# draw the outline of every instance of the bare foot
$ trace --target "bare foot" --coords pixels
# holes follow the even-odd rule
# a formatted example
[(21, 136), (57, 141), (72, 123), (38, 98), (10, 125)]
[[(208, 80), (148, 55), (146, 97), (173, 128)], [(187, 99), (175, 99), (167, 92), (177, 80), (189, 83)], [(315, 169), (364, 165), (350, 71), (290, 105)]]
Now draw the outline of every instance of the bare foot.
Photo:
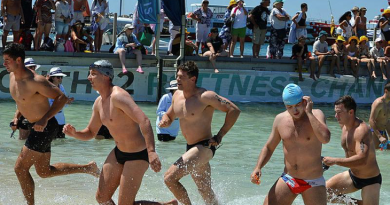
[(383, 80), (387, 80), (386, 74), (385, 76), (383, 73)]
[(371, 76), (373, 79), (376, 79), (377, 77), (374, 72)]
[(178, 205), (178, 201), (176, 199), (172, 199), (171, 201), (163, 203), (163, 205)]
[(100, 176), (100, 171), (96, 163), (97, 162), (92, 161), (88, 163), (87, 173), (92, 175), (97, 178)]
[(218, 69), (214, 69), (215, 74), (216, 73), (219, 73), (219, 70)]
[(125, 74), (128, 72), (126, 68), (122, 68), (122, 73)]

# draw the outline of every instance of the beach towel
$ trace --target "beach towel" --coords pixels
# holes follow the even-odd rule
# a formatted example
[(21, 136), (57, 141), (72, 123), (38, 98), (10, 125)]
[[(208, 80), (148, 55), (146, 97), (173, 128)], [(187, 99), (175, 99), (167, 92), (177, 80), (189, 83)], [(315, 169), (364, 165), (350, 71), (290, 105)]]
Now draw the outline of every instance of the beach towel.
[[(288, 43), (292, 43), (291, 44), (295, 43), (298, 38), (302, 36), (308, 37), (307, 36), (307, 30), (305, 29), (297, 29), (296, 26), (297, 26), (293, 21), (290, 27), (290, 30), (288, 39)], [(304, 14), (300, 11), (296, 12), (299, 14), (296, 20), (296, 22), (299, 22), (301, 19), (303, 15)]]

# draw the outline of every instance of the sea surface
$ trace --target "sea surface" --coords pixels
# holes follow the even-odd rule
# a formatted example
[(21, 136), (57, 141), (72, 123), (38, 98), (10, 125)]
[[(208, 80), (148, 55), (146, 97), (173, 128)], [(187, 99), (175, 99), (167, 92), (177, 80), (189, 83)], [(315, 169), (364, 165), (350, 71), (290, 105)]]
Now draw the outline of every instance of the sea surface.
[[(224, 137), (222, 146), (217, 151), (215, 156), (211, 161), (212, 183), (221, 205), (257, 205), (262, 203), (270, 188), (283, 171), (283, 155), (281, 143), (277, 148), (268, 164), (264, 167), (260, 186), (250, 183), (250, 176), (257, 161), (258, 156), (269, 136), (274, 118), (277, 114), (286, 110), (282, 104), (253, 103), (236, 103), (242, 112), (237, 122), (228, 134)], [(30, 170), (35, 181), (36, 193), (36, 205), (89, 205), (96, 204), (95, 195), (99, 180), (87, 174), (77, 174), (44, 179), (38, 177), (34, 167)], [(0, 100), (0, 205), (20, 205), (25, 204), (20, 186), (13, 168), (18, 155), (24, 142), (10, 137), (11, 130), (8, 125), (14, 114), (16, 104), (11, 100)], [(178, 138), (172, 142), (160, 142), (156, 140), (156, 149), (162, 163), (162, 169), (160, 173), (155, 173), (149, 169), (145, 175), (136, 199), (163, 201), (170, 200), (173, 196), (163, 182), (164, 172), (185, 152), (186, 142), (180, 132)], [(65, 162), (83, 164), (95, 160), (100, 168), (101, 168), (108, 154), (115, 146), (114, 140), (100, 140), (80, 141), (70, 137), (65, 139), (55, 140), (52, 144), (52, 154), (51, 163)], [(323, 146), (322, 156), (344, 157), (344, 152), (340, 145), (340, 128), (334, 117), (333, 105), (319, 105), (315, 104), (314, 108), (319, 108), (325, 113), (331, 133), (331, 142)], [(76, 101), (64, 109), (67, 122), (73, 124), (77, 130), (84, 129), (90, 119), (92, 102)], [(390, 174), (388, 170), (390, 163), (390, 151), (376, 151), (377, 159), (382, 172), (383, 182), (380, 194), (380, 205), (390, 204)], [(187, 189), (193, 205), (200, 205), (204, 204), (191, 177), (186, 176), (181, 181)], [(157, 105), (153, 103), (137, 103), (150, 119), (154, 131)], [(212, 133), (217, 133), (224, 121), (225, 114), (216, 110), (212, 124)], [(328, 179), (332, 176), (348, 169), (340, 166), (334, 166), (324, 173), (324, 177)], [(357, 115), (367, 122), (369, 117), (370, 107), (359, 105)], [(302, 198), (298, 196), (294, 204), (298, 205), (303, 204)], [(360, 199), (360, 191), (350, 195)], [(118, 191), (113, 198), (117, 203)]]

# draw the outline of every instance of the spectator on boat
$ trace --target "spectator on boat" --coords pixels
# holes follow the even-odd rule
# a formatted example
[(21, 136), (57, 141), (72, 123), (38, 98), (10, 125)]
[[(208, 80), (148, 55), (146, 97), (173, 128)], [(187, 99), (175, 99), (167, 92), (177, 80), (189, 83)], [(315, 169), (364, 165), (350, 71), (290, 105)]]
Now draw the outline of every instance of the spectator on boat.
[(359, 17), (359, 7), (355, 6), (351, 9), (351, 11), (353, 15), (353, 17), (349, 20), (351, 21), (349, 21), (352, 27), (352, 35), (357, 35), (355, 31), (356, 31), (356, 27), (357, 23), (356, 24), (357, 20), (356, 22), (358, 15)]
[(3, 29), (2, 42), (3, 50), (4, 50), (9, 32), (10, 32), (11, 29), (13, 33), (13, 42), (18, 43), (19, 41), (19, 36), (20, 24), (24, 24), (25, 20), (24, 18), (24, 14), (22, 9), (21, 0), (1, 0), (1, 14), (3, 17), (3, 22), (4, 24)]
[(259, 58), (260, 50), (262, 45), (264, 44), (265, 38), (267, 31), (267, 22), (269, 18), (270, 12), (271, 11), (267, 8), (270, 4), (270, 0), (262, 0), (260, 4), (261, 5), (256, 6), (250, 13), (249, 18), (253, 25), (253, 40), (252, 38), (253, 45), (252, 49), (253, 57), (255, 58)]
[(357, 35), (359, 39), (362, 36), (367, 36), (367, 25), (366, 27), (367, 18), (365, 16), (367, 9), (365, 7), (361, 7), (359, 11), (359, 15), (356, 17), (355, 22), (355, 31), (356, 37)]
[(132, 53), (136, 55), (136, 59), (137, 61), (138, 67), (136, 71), (142, 74), (144, 73), (141, 66), (142, 64), (142, 54), (140, 50), (137, 47), (141, 46), (135, 34), (133, 34), (134, 26), (131, 24), (126, 24), (123, 30), (118, 36), (115, 47), (114, 52), (114, 53), (119, 54), (119, 57), (121, 62), (122, 68), (122, 72), (127, 74), (127, 70), (125, 66), (126, 58), (126, 54), (128, 53)]
[[(203, 0), (202, 2), (202, 6), (198, 9), (192, 13), (191, 18), (197, 21), (196, 26), (196, 42), (198, 49), (201, 42), (202, 44), (202, 48), (205, 47), (205, 43), (207, 39), (209, 32), (209, 28), (211, 24), (211, 19), (213, 16), (213, 12), (208, 8), (209, 2), (208, 0)], [(198, 55), (198, 50), (196, 50), (196, 54)]]
[(306, 13), (308, 9), (308, 7), (306, 3), (302, 3), (301, 6), (301, 11), (297, 12), (295, 16), (293, 17), (292, 18), (292, 23), (290, 27), (289, 37), (288, 39), (288, 43), (295, 43), (298, 38), (302, 36), (307, 37), (306, 23), (307, 15)]
[(36, 64), (33, 58), (26, 58), (24, 61), (25, 67), (33, 71), (35, 71), (41, 66), (37, 64)]
[(56, 38), (56, 42), (60, 39), (62, 39), (67, 40), (66, 36), (67, 36), (69, 28), (69, 24), (71, 21), (71, 12), (69, 4), (67, 1), (68, 0), (60, 0), (56, 2), (55, 7), (56, 5), (55, 14), (55, 20)]
[(244, 1), (242, 0), (237, 0), (237, 5), (232, 11), (231, 15), (234, 20), (232, 27), (232, 40), (230, 48), (230, 57), (233, 57), (234, 53), (235, 46), (237, 41), (237, 37), (239, 37), (240, 45), (240, 57), (243, 58), (244, 49), (246, 33), (246, 28), (248, 12), (247, 11), (244, 7)]
[[(62, 86), (62, 81), (63, 77), (66, 77), (67, 75), (63, 73), (60, 67), (53, 67), (52, 69), (51, 67), (49, 74), (49, 79), (47, 79), (61, 90), (61, 92), (65, 94), (65, 96), (67, 95), (63, 85)], [(58, 138), (65, 138), (65, 134), (62, 131), (65, 124), (65, 116), (62, 108), (55, 116), (56, 120), (57, 120), (58, 124), (57, 134), (53, 137)], [(74, 100), (74, 98), (68, 98), (68, 100), (66, 104), (69, 104), (73, 102)], [(49, 98), (49, 103), (51, 107), (52, 103), (53, 105), (54, 99)]]
[(92, 31), (95, 37), (94, 39), (95, 51), (96, 52), (100, 52), (102, 41), (102, 37), (103, 33), (107, 26), (109, 22), (109, 21), (108, 17), (104, 17), (109, 13), (109, 5), (108, 0), (93, 0), (93, 2), (91, 6), (92, 15), (93, 19), (92, 23), (93, 31)]
[[(189, 33), (186, 28), (185, 33), (185, 37), (184, 54), (186, 56), (192, 56), (195, 50), (197, 50), (197, 45), (193, 43), (193, 41), (188, 38)], [(181, 37), (181, 33), (178, 33), (172, 43), (172, 54), (176, 56), (179, 56), (180, 54), (180, 47)]]
[(76, 22), (79, 21), (82, 23), (84, 23), (84, 18), (88, 16), (90, 16), (90, 10), (89, 5), (87, 0), (73, 0), (73, 22), (71, 23), (72, 25)]
[(353, 32), (353, 27), (350, 22), (351, 18), (352, 20), (352, 15), (350, 11), (346, 11), (339, 19), (339, 25), (340, 27), (343, 31), (342, 35), (345, 39), (348, 43), (349, 42), (349, 38), (353, 35), (352, 30)]
[(169, 21), (169, 26), (170, 40), (168, 44), (168, 55), (171, 55), (172, 53), (172, 45), (174, 40), (176, 36), (176, 35), (180, 33), (180, 26), (174, 26), (172, 22), (173, 21)]
[(386, 42), (390, 41), (390, 9), (386, 9), (382, 14), (382, 16), (379, 20), (379, 27), (381, 31), (381, 39), (385, 41)]
[(359, 40), (358, 51), (359, 49), (359, 58), (361, 62), (363, 62), (367, 63), (368, 72), (370, 76), (372, 79), (376, 79), (375, 68), (375, 59), (373, 58), (372, 57), (370, 53), (369, 46), (367, 45), (368, 39), (366, 36), (361, 36)]
[[(319, 78), (321, 73), (321, 69), (323, 65), (325, 60), (330, 61), (331, 61), (330, 69), (329, 74), (330, 76), (335, 77), (333, 71), (336, 58), (332, 53), (332, 52), (328, 51), (328, 44), (326, 41), (328, 33), (325, 31), (321, 31), (318, 38), (315, 42), (313, 46), (313, 54), (314, 60), (311, 61), (312, 65), (311, 66), (311, 72), (310, 77), (314, 80), (318, 79)], [(316, 79), (314, 75), (315, 68), (317, 61), (318, 63), (318, 69), (316, 77)]]
[(178, 134), (180, 126), (179, 120), (180, 119), (176, 118), (169, 127), (160, 127), (158, 126), (161, 120), (164, 115), (168, 110), (170, 107), (172, 103), (172, 99), (174, 94), (178, 89), (178, 85), (177, 80), (171, 80), (168, 88), (165, 89), (169, 90), (169, 93), (162, 96), (159, 102), (156, 113), (157, 115), (156, 126), (156, 130), (157, 136), (159, 141), (161, 141), (165, 142), (175, 140)]
[(302, 76), (302, 68), (303, 64), (306, 64), (306, 61), (309, 60), (315, 60), (315, 58), (310, 56), (309, 55), (308, 48), (306, 44), (306, 39), (304, 36), (300, 36), (296, 44), (292, 47), (292, 54), (291, 59), (293, 59), (297, 60), (298, 64), (299, 81), (303, 81), (304, 80)]
[(359, 70), (360, 59), (358, 58), (359, 54), (359, 50), (357, 46), (359, 42), (359, 39), (355, 36), (351, 36), (348, 41), (348, 45), (346, 46), (347, 52), (347, 56), (348, 60), (350, 63), (352, 73), (355, 78), (358, 78)]
[[(339, 74), (344, 74), (345, 73), (348, 62), (347, 54), (346, 49), (347, 51), (345, 44), (344, 45), (345, 40), (343, 36), (339, 35), (336, 40), (334, 44), (332, 45), (331, 52), (336, 58), (336, 64), (338, 71)], [(344, 72), (341, 72), (341, 69), (340, 62), (343, 61), (344, 71)]]
[(37, 0), (35, 6), (36, 4), (37, 14), (36, 20), (37, 22), (37, 27), (35, 35), (34, 43), (34, 47), (37, 52), (40, 49), (41, 45), (42, 38), (42, 34), (44, 34), (45, 39), (50, 37), (49, 36), (52, 25), (52, 17), (51, 10), (55, 10), (57, 8), (56, 7), (53, 0)]
[[(387, 76), (386, 76), (389, 69), (389, 58), (387, 57), (385, 57), (384, 50), (382, 47), (382, 40), (381, 38), (377, 38), (375, 41), (375, 46), (371, 48), (370, 52), (371, 56), (375, 59), (376, 63), (377, 61), (380, 65), (380, 69), (382, 73), (383, 80), (387, 80)], [(375, 70), (375, 66), (374, 69), (372, 70)]]
[(230, 48), (229, 48), (231, 41), (232, 38), (231, 33), (231, 16), (232, 9), (234, 9), (237, 5), (236, 0), (231, 0), (227, 9), (224, 16), (224, 24), (220, 31), (219, 36), (223, 41), (224, 45), (222, 46), (225, 48), (223, 49), (228, 51), (228, 55), (230, 56)]
[(206, 43), (205, 53), (202, 55), (208, 57), (214, 69), (215, 74), (216, 73), (219, 73), (219, 71), (216, 66), (216, 61), (217, 57), (224, 57), (228, 56), (228, 54), (223, 48), (223, 43), (222, 39), (218, 36), (218, 28), (215, 27), (210, 30), (211, 32), (209, 37), (207, 38)]
[(283, 8), (284, 0), (276, 0), (274, 4), (275, 8), (273, 8), (270, 15), (271, 29), (271, 33), (269, 46), (270, 54), (272, 59), (281, 59), (283, 55), (283, 52), (284, 48), (287, 38), (287, 21), (289, 21), (290, 17), (287, 13)]
[(71, 37), (75, 51), (78, 52), (85, 52), (83, 51), (87, 50), (87, 46), (89, 45), (89, 50), (92, 51), (93, 51), (93, 39), (84, 29), (84, 24), (79, 20), (77, 20), (73, 26), (71, 28)]

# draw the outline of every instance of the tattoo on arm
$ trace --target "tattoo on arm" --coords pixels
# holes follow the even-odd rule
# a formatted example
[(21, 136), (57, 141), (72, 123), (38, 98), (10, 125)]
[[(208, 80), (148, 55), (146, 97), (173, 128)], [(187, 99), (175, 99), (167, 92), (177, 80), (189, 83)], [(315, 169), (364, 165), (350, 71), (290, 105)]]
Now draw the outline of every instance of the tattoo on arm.
[(364, 142), (361, 142), (360, 145), (361, 151), (364, 152), (365, 147), (363, 146), (365, 146)]
[(229, 104), (231, 103), (226, 100), (223, 100), (220, 96), (216, 95), (215, 94), (215, 98), (220, 102), (227, 105), (231, 105)]

